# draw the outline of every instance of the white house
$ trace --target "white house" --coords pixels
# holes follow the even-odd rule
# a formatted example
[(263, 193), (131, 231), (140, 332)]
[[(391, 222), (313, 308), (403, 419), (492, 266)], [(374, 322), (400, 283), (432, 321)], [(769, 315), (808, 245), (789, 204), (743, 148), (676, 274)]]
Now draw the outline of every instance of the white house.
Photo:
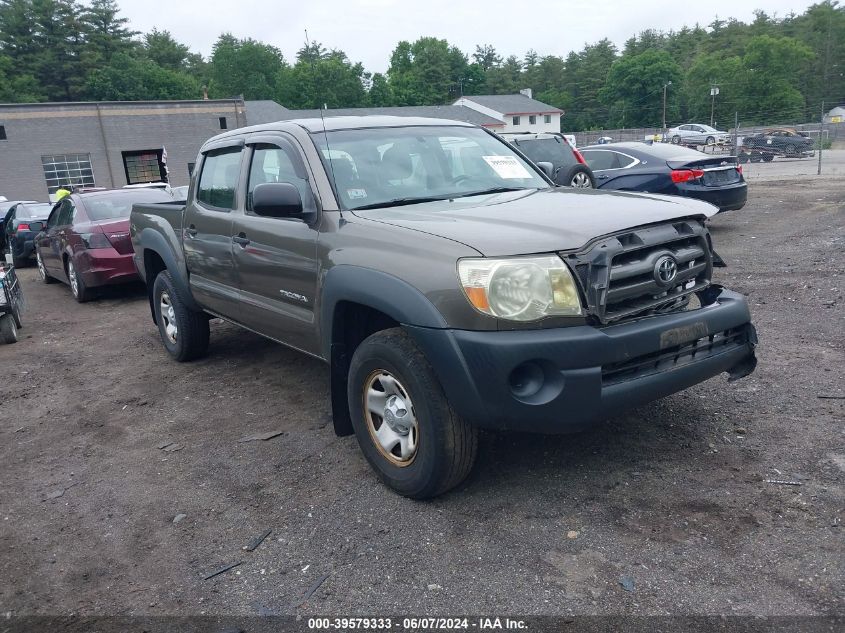
[(523, 89), (519, 94), (505, 95), (481, 95), (465, 96), (455, 101), (453, 105), (468, 107), (490, 117), (500, 120), (504, 123), (504, 128), (496, 131), (505, 133), (520, 132), (561, 132), (560, 119), (564, 112), (552, 106), (533, 99), (532, 89)]

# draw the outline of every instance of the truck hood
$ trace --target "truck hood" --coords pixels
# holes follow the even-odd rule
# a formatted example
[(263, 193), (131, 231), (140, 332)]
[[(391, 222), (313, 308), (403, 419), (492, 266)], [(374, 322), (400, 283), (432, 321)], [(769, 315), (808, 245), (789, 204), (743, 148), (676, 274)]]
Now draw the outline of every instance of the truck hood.
[(597, 237), (639, 226), (687, 217), (710, 217), (719, 210), (714, 206), (700, 201), (674, 196), (621, 192), (609, 192), (557, 188), (553, 189), (511, 192), (438, 201), (405, 206), (354, 212), (360, 217), (441, 237), (465, 244), (486, 256), (503, 256), (579, 249)]

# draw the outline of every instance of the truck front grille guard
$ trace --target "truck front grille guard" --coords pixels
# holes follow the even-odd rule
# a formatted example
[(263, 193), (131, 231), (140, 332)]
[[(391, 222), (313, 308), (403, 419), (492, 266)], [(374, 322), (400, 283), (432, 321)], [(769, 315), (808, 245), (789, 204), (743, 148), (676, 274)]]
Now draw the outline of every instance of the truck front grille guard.
[[(710, 284), (713, 264), (705, 227), (699, 222), (690, 220), (644, 227), (607, 237), (593, 243), (584, 252), (560, 254), (570, 265), (580, 283), (590, 314), (602, 324), (610, 324), (630, 318), (683, 309), (687, 307), (691, 295), (704, 289)], [(671, 280), (662, 279), (658, 270), (660, 264), (675, 269)]]

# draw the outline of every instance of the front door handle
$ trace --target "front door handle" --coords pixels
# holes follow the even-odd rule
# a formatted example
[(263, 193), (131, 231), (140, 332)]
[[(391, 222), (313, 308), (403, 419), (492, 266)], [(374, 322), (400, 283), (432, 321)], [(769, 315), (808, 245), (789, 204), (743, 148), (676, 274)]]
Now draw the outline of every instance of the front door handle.
[(242, 247), (246, 247), (251, 241), (242, 233), (232, 238), (233, 242), (240, 245)]
[(609, 176), (607, 175), (602, 174), (595, 177), (599, 178), (597, 179), (604, 180), (609, 178)]
[(196, 236), (198, 232), (194, 225), (192, 224), (186, 229), (185, 230), (186, 234), (190, 237), (194, 237)]

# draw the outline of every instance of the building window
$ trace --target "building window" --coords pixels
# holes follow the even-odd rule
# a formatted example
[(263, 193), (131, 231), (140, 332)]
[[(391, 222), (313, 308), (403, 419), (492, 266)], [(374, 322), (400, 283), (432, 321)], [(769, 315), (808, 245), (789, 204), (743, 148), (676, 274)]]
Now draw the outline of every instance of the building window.
[(531, 125), (535, 125), (536, 123), (536, 116), (534, 115), (530, 115), (529, 118), (529, 124)]
[(544, 123), (549, 124), (551, 123), (551, 115), (544, 115)]
[(7, 138), (5, 126), (1, 125), (0, 126), (0, 140), (7, 140)]
[(137, 184), (155, 182), (162, 182), (166, 180), (166, 173), (162, 161), (162, 150), (142, 150), (136, 151), (122, 152), (124, 166), (127, 184)]
[(514, 126), (516, 126), (520, 125), (520, 118), (519, 116), (515, 116), (512, 118), (512, 122)]
[(49, 193), (54, 194), (63, 184), (70, 184), (76, 187), (95, 187), (95, 182), (89, 154), (67, 154), (63, 155), (46, 155), (41, 157), (45, 177)]
[(227, 122), (227, 118), (225, 117), (219, 117), (219, 128), (223, 130), (228, 129)]

